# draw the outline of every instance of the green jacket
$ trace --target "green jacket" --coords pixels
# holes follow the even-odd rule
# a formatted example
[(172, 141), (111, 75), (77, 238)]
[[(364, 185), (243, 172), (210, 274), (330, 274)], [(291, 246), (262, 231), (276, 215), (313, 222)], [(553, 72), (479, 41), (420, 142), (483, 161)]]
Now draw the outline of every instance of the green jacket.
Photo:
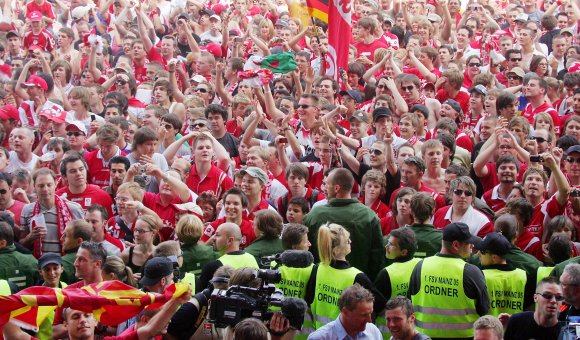
[(11, 245), (0, 249), (0, 279), (6, 280), (13, 284), (20, 290), (34, 285), (39, 279), (38, 263), (35, 256), (23, 254), (17, 251), (15, 245)]
[(317, 247), (318, 230), (320, 226), (329, 222), (338, 224), (342, 226), (350, 233), (351, 245), (351, 252), (346, 259), (352, 266), (364, 272), (371, 280), (375, 279), (379, 271), (385, 267), (385, 249), (382, 243), (382, 234), (380, 225), (380, 221), (375, 212), (370, 209), (355, 199), (339, 199), (335, 198), (329, 200), (327, 205), (317, 207), (304, 217), (304, 224), (309, 228), (308, 237), (312, 245), (312, 252), (315, 257), (315, 262), (319, 262)]
[(192, 245), (182, 245), (183, 257), (183, 265), (181, 269), (182, 272), (190, 272), (197, 276), (199, 276), (203, 267), (209, 262), (215, 260), (219, 259), (219, 254), (215, 252), (211, 246), (201, 245), (196, 244)]
[(284, 252), (284, 248), (280, 238), (271, 239), (269, 238), (260, 237), (255, 240), (248, 246), (243, 250), (252, 255), (256, 258), (257, 263), (261, 266), (261, 257), (273, 255)]
[(578, 256), (562, 262), (555, 266), (553, 270), (550, 275), (555, 277), (559, 279), (563, 272), (565, 267), (569, 264), (572, 263), (580, 263), (580, 256)]
[(74, 248), (76, 249), (72, 249), (65, 251), (65, 256), (62, 256), (63, 272), (61, 276), (61, 281), (62, 281), (69, 285), (80, 280), (74, 275), (76, 271), (74, 267), (74, 263), (76, 259), (76, 254), (79, 248)]
[[(544, 264), (531, 255), (526, 253), (522, 251), (516, 246), (512, 244), (512, 247), (506, 256), (506, 263), (514, 267), (526, 271), (527, 277), (529, 281), (535, 282), (537, 275), (537, 269)], [(480, 256), (474, 255), (469, 258), (468, 262), (482, 268), (482, 266), (479, 257)]]
[(423, 258), (433, 256), (441, 250), (442, 242), (442, 231), (435, 229), (434, 225), (426, 224), (414, 224), (408, 227), (415, 233), (417, 241), (417, 250), (413, 256)]

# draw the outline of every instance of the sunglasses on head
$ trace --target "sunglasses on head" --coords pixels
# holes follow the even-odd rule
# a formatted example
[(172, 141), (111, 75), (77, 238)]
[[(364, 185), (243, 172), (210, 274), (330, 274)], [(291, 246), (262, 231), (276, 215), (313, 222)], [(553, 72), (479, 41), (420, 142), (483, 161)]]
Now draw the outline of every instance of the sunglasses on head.
[(197, 88), (196, 87), (195, 92), (207, 93), (208, 91), (207, 89), (203, 88)]
[(562, 295), (558, 295), (550, 293), (544, 292), (546, 293), (536, 293), (536, 295), (539, 295), (548, 300), (550, 300), (553, 298), (555, 298), (556, 301), (562, 301), (564, 300), (564, 296)]
[(369, 153), (374, 155), (379, 156), (383, 154), (383, 151), (379, 150), (381, 149), (372, 148), (370, 150), (369, 148)]
[(74, 131), (69, 131), (68, 133), (67, 131), (67, 136), (73, 136), (77, 137), (85, 135), (81, 132), (77, 131), (72, 132)]
[(469, 197), (473, 195), (473, 193), (469, 190), (455, 189), (454, 192), (455, 195), (460, 196), (464, 194), (465, 194), (465, 196)]

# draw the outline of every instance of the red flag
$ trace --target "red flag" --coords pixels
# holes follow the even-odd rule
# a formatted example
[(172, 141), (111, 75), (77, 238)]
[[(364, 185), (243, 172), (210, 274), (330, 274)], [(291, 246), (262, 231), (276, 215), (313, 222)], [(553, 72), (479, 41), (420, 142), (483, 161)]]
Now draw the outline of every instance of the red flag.
[(326, 75), (330, 76), (338, 81), (340, 77), (339, 68), (347, 69), (350, 40), (352, 36), (352, 0), (329, 0), (328, 29), (328, 51), (326, 54)]
[(106, 281), (93, 284), (77, 289), (59, 289), (44, 287), (31, 287), (9, 296), (0, 296), (0, 328), (11, 319), (15, 319), (18, 324), (26, 328), (36, 330), (47, 315), (57, 307), (69, 307), (76, 310), (93, 313), (96, 319), (105, 325), (114, 326), (136, 315), (145, 308), (157, 308), (174, 296), (179, 296), (188, 290), (188, 284), (178, 283), (167, 288), (162, 295), (144, 292), (118, 281)]

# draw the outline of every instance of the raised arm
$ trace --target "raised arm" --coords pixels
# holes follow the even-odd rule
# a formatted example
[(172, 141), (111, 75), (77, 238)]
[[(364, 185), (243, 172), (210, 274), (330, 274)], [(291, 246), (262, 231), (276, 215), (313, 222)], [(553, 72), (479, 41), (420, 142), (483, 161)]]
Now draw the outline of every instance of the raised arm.
[(142, 41), (144, 46), (144, 50), (145, 50), (147, 54), (153, 47), (153, 43), (150, 38), (145, 23), (145, 15), (142, 9), (141, 5), (137, 5), (136, 12), (138, 28), (141, 40)]
[(487, 168), (487, 163), (491, 161), (493, 158), (494, 153), (499, 144), (498, 141), (498, 135), (502, 133), (504, 129), (501, 127), (495, 129), (493, 133), (483, 145), (480, 150), (479, 154), (476, 158), (473, 164), (473, 168), (476, 175), (481, 178), (485, 177), (489, 174), (489, 170)]
[(556, 197), (555, 197), (557, 201), (560, 206), (564, 206), (567, 202), (569, 197), (570, 191), (570, 186), (568, 181), (559, 166), (560, 162), (556, 162), (556, 157), (552, 153), (559, 155), (563, 154), (562, 150), (558, 148), (554, 148), (551, 153), (547, 152), (541, 155), (544, 159), (544, 165), (550, 169), (552, 173), (551, 175), (557, 188)]
[[(172, 164), (176, 154), (184, 143), (196, 138), (199, 134), (199, 132), (190, 132), (190, 133), (177, 140), (173, 142), (167, 147), (163, 153), (163, 155), (166, 159), (166, 161), (170, 164)], [(192, 152), (193, 154), (193, 149)]]
[(143, 326), (137, 329), (138, 339), (141, 340), (148, 340), (159, 335), (161, 335), (171, 320), (172, 317), (181, 305), (185, 303), (191, 299), (191, 289), (177, 297), (174, 297), (163, 305), (159, 311)]
[(176, 192), (180, 200), (184, 203), (189, 201), (191, 197), (191, 194), (187, 185), (178, 178), (169, 175), (165, 172), (160, 169), (156, 166), (152, 164), (147, 164), (146, 174), (157, 177), (158, 181), (162, 180), (170, 186), (172, 190)]
[(225, 66), (224, 62), (219, 60), (216, 64), (216, 73), (215, 86), (216, 92), (223, 102), (223, 105), (227, 106), (229, 103), (233, 102), (233, 98), (229, 92), (225, 89), (223, 82), (223, 74)]

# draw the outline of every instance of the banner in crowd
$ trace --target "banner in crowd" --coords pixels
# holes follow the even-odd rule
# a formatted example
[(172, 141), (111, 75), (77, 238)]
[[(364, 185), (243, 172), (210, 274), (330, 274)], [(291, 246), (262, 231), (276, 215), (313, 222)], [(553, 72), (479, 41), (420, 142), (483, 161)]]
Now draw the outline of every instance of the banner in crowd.
[(47, 315), (58, 307), (69, 308), (86, 312), (91, 312), (100, 323), (110, 326), (115, 326), (136, 315), (146, 308), (151, 309), (158, 308), (173, 297), (180, 296), (190, 288), (187, 283), (177, 283), (168, 287), (162, 295), (144, 292), (119, 281), (106, 281), (75, 289), (62, 289), (37, 286), (28, 288), (9, 296), (0, 296), (0, 328), (9, 321), (14, 319), (16, 323), (22, 327), (36, 331)]
[(340, 76), (339, 70), (342, 68), (346, 70), (348, 65), (348, 57), (350, 42), (352, 35), (352, 0), (331, 0), (328, 9), (328, 51), (326, 55), (326, 75), (333, 77), (335, 80), (339, 80)]

